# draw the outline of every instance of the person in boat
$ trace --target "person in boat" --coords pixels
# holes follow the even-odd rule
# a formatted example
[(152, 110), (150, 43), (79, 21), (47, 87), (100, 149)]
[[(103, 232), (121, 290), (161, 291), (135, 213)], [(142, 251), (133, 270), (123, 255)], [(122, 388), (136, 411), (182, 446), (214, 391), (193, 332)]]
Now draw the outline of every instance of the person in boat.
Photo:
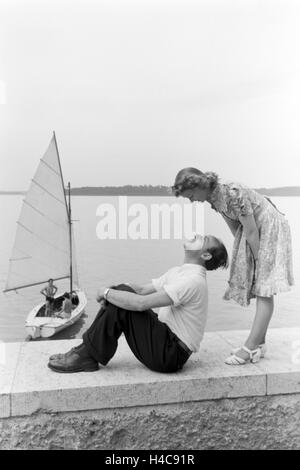
[(40, 291), (42, 295), (44, 295), (46, 299), (47, 302), (47, 300), (49, 301), (54, 300), (54, 297), (58, 289), (57, 288), (53, 283), (53, 279), (49, 279), (48, 282), (48, 284)]
[(54, 297), (57, 291), (57, 287), (53, 284), (53, 279), (50, 278), (47, 285), (40, 291), (41, 294), (45, 296), (46, 301), (45, 306), (45, 316), (52, 316), (52, 315), (54, 311)]
[(63, 295), (64, 299), (61, 310), (56, 314), (57, 317), (65, 319), (70, 318), (73, 308), (73, 304), (71, 299), (71, 295), (67, 292)]
[(71, 299), (72, 303), (74, 306), (78, 306), (79, 302), (79, 298), (76, 292), (77, 291), (72, 291), (71, 295)]
[[(191, 355), (199, 350), (206, 322), (208, 306), (208, 292), (205, 272), (228, 267), (228, 252), (220, 239), (210, 235), (205, 236), (195, 235), (193, 239), (184, 241), (184, 259), (181, 266), (174, 267), (145, 285), (123, 284), (113, 287), (101, 287), (97, 294), (97, 300), (102, 306), (90, 328), (84, 333), (82, 343), (65, 354), (56, 354), (50, 357), (48, 365), (54, 372), (68, 372), (95, 371), (99, 369), (99, 365), (104, 366), (111, 360), (117, 349), (119, 336), (123, 333), (131, 350), (138, 360), (151, 370), (167, 373), (179, 371)], [(159, 307), (158, 314), (152, 310)]]
[(45, 305), (45, 316), (47, 317), (51, 317), (55, 315), (55, 307), (54, 298), (50, 298), (50, 297), (46, 300)]

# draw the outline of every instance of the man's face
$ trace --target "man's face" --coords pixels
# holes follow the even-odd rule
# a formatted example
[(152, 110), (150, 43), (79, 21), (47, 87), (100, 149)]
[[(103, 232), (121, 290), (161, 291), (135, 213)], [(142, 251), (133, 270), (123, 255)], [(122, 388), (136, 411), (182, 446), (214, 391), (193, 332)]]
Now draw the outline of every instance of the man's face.
[(205, 243), (205, 236), (198, 234), (193, 234), (195, 235), (191, 238), (185, 240), (184, 243), (184, 249), (187, 251), (198, 251), (202, 250)]
[(198, 251), (199, 253), (200, 254), (206, 252), (210, 249), (214, 247), (215, 247), (218, 242), (216, 238), (211, 235), (204, 235), (196, 234), (190, 239), (186, 239), (184, 243), (184, 247), (185, 251)]

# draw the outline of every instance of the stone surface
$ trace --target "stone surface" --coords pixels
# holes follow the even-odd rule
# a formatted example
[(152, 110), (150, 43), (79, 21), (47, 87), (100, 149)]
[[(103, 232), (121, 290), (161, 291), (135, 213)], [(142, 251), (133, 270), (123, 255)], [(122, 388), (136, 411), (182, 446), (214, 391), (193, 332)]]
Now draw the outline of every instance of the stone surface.
[(274, 395), (293, 392), (293, 393), (300, 392), (300, 332), (296, 329), (292, 329), (284, 334), (284, 336), (279, 329), (272, 332), (272, 341), (269, 347), (269, 353), (266, 357), (266, 359), (259, 364), (259, 368), (267, 375), (267, 395)]
[(232, 346), (241, 346), (247, 335), (246, 331), (224, 331), (206, 334), (199, 353), (193, 354), (181, 372), (174, 374), (161, 374), (150, 371), (137, 361), (121, 337), (116, 355), (105, 369), (92, 373), (70, 374), (56, 374), (47, 367), (49, 354), (67, 351), (81, 340), (46, 341), (23, 343), (8, 343), (5, 347), (5, 358), (0, 366), (0, 449), (104, 449), (108, 450), (137, 449), (300, 449), (300, 329), (273, 329), (269, 331), (267, 357), (254, 365), (228, 366), (223, 363)]
[[(256, 365), (266, 376), (267, 382), (267, 394), (271, 395), (296, 393), (300, 393), (300, 328), (278, 328), (274, 329), (270, 329), (267, 339), (267, 356)], [(245, 339), (245, 332), (237, 331), (218, 332), (218, 334), (232, 346), (238, 346), (242, 344)]]
[(300, 337), (300, 329), (274, 329), (269, 332), (267, 357), (258, 364), (249, 364), (242, 366), (229, 366), (223, 363), (230, 352), (231, 347), (242, 345), (247, 335), (247, 331), (231, 331), (206, 333), (199, 352), (193, 355), (181, 371), (175, 374), (163, 374), (150, 371), (138, 362), (128, 347), (124, 338), (120, 338), (118, 351), (108, 366), (96, 372), (73, 374), (58, 374), (50, 370), (47, 366), (49, 355), (59, 352), (65, 352), (81, 340), (44, 341), (21, 343), (8, 343), (8, 361), (3, 368), (1, 377), (0, 400), (2, 417), (9, 416), (23, 416), (46, 412), (67, 412), (89, 410), (158, 405), (220, 399), (282, 394), (300, 393), (300, 367), (297, 360), (300, 355), (296, 348)]
[(245, 396), (262, 395), (266, 394), (266, 382), (265, 375), (256, 365), (248, 365), (240, 369), (233, 367), (226, 367), (223, 362), (229, 351), (227, 342), (215, 333), (207, 333), (199, 353), (192, 355), (182, 371), (175, 374), (164, 374), (151, 371), (138, 362), (128, 347), (124, 337), (120, 338), (118, 351), (107, 367), (96, 372), (71, 374), (58, 374), (50, 370), (47, 365), (49, 355), (58, 352), (64, 352), (81, 340), (50, 341), (23, 343), (21, 347), (20, 359), (17, 366), (11, 396), (11, 416), (25, 415), (42, 411), (55, 412), (123, 407), (172, 403)]
[(195, 450), (200, 449), (300, 449), (300, 394), (226, 399), (140, 407), (121, 408), (65, 413), (41, 413), (30, 416), (9, 418), (0, 420), (0, 449), (91, 449), (116, 450), (149, 449), (153, 451), (161, 449)]

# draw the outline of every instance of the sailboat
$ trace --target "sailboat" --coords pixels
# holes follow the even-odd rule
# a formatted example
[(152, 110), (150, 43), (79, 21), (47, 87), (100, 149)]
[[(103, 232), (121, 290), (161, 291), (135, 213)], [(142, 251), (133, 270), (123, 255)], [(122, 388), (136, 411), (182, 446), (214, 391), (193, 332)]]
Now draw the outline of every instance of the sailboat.
[(87, 300), (84, 292), (79, 286), (76, 261), (71, 208), (71, 193), (70, 182), (68, 186), (68, 202), (65, 189), (55, 132), (54, 131), (49, 146), (41, 159), (28, 191), (25, 196), (17, 226), (15, 240), (9, 264), (8, 278), (4, 292), (15, 291), (45, 284), (51, 279), (55, 281), (68, 280), (73, 305), (71, 315), (67, 318), (58, 318), (55, 312), (61, 310), (64, 299), (63, 293), (58, 290), (54, 298), (54, 302), (50, 316), (44, 301), (34, 307), (28, 315), (25, 324), (26, 331), (32, 339), (40, 337), (50, 337), (73, 324), (81, 317), (87, 304)]

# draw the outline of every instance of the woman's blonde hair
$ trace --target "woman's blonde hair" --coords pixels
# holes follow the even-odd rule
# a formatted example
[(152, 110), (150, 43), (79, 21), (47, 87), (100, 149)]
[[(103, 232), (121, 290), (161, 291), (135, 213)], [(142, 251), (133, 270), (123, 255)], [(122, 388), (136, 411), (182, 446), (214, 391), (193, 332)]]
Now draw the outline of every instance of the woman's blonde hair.
[(207, 189), (213, 191), (216, 187), (218, 183), (219, 179), (218, 175), (213, 172), (206, 172), (204, 173), (196, 168), (188, 167), (180, 170), (176, 176), (174, 184), (172, 187), (173, 194), (177, 197), (181, 195), (183, 191), (189, 189), (193, 189), (197, 187), (203, 189)]

